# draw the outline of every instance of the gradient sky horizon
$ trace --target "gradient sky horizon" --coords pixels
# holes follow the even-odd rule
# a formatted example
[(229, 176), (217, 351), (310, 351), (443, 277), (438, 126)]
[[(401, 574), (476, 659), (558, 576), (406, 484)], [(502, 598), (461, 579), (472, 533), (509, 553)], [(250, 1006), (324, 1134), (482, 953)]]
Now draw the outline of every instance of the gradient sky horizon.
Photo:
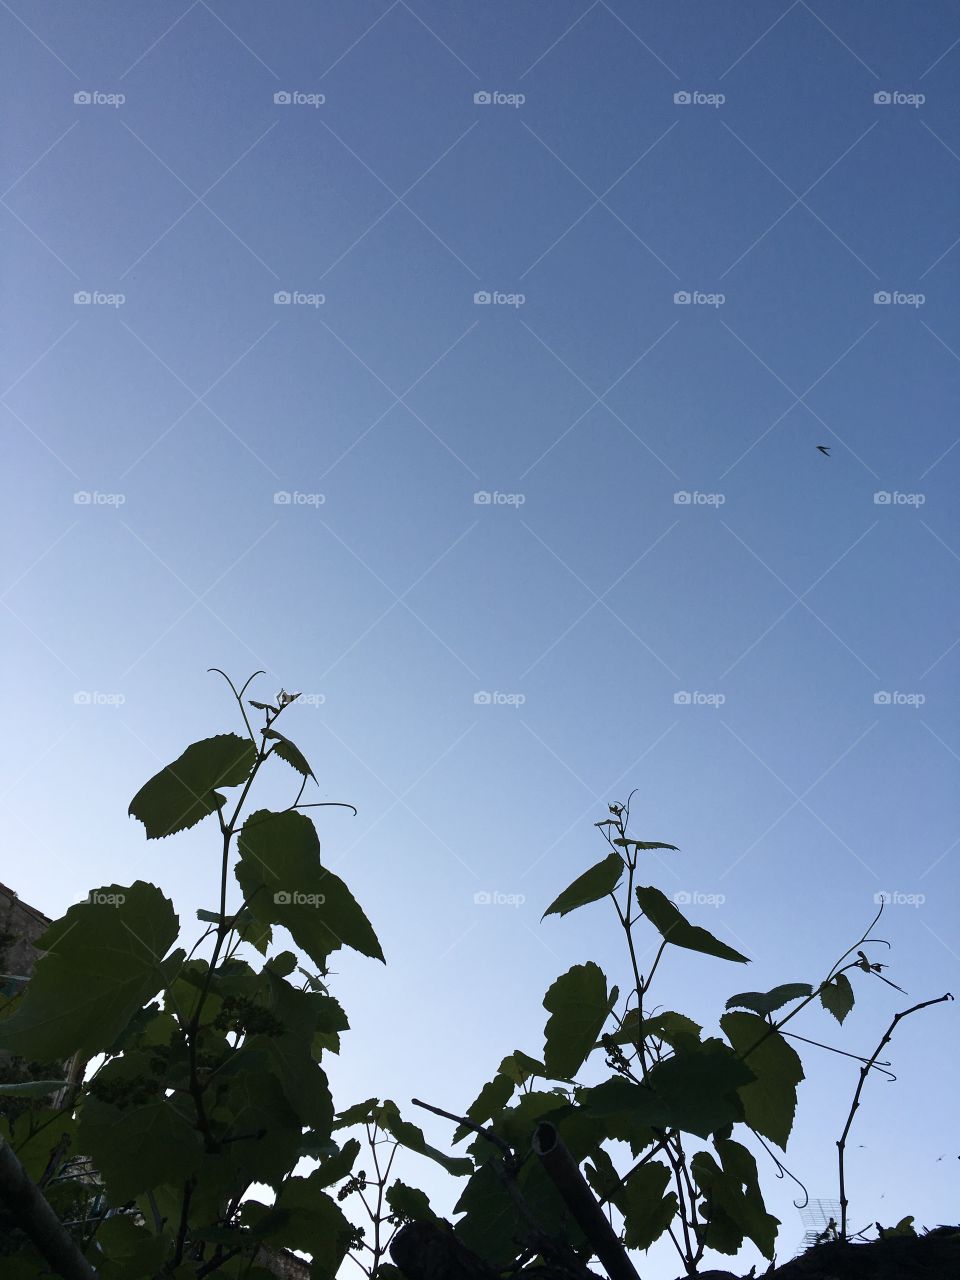
[[(840, 5), (418, 0), (37, 4), (0, 2), (7, 130), (2, 151), (4, 500), (5, 882), (53, 917), (95, 886), (147, 878), (173, 897), (192, 942), (196, 908), (216, 905), (218, 844), (207, 826), (149, 845), (126, 805), (144, 781), (194, 740), (240, 726), (218, 665), (239, 681), (264, 667), (252, 696), (299, 689), (309, 698), (284, 718), (321, 780), (315, 797), (358, 806), (315, 811), (325, 853), (379, 930), (388, 967), (341, 953), (334, 982), (354, 1027), (330, 1070), (337, 1105), (389, 1095), (443, 1147), (450, 1127), (409, 1107), (412, 1095), (461, 1112), (514, 1047), (541, 1054), (545, 989), (571, 965), (595, 958), (623, 987), (627, 961), (604, 904), (540, 924), (543, 908), (606, 849), (592, 824), (636, 787), (634, 835), (679, 844), (680, 854), (651, 858), (650, 879), (753, 962), (747, 970), (702, 957), (669, 956), (658, 998), (713, 1027), (731, 992), (820, 979), (888, 898), (876, 954), (909, 997), (866, 979), (844, 1028), (813, 1012), (801, 1034), (868, 1054), (898, 1008), (958, 987), (957, 897), (958, 445), (960, 133), (956, 89), (960, 19), (948, 6), (850, 1)], [(957, 1220), (956, 1012), (944, 1005), (906, 1023), (891, 1047), (897, 1082), (872, 1081), (850, 1142), (852, 1222)], [(836, 1197), (835, 1146), (857, 1079), (851, 1061), (800, 1045), (807, 1073), (787, 1164), (815, 1197)], [(803, 1235), (793, 1191), (759, 1154), (784, 1259)], [(410, 1155), (397, 1168), (448, 1214), (460, 1189)], [(296, 777), (277, 763), (262, 802), (289, 804)], [(679, 1270), (669, 1246), (654, 1248), (642, 1274), (668, 1280)]]

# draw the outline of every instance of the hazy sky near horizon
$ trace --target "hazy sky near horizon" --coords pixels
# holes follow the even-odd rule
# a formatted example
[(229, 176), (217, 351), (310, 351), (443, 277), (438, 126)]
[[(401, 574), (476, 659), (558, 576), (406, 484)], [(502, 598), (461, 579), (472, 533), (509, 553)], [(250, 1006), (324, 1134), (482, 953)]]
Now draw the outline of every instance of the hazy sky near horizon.
[[(354, 1026), (331, 1073), (339, 1106), (375, 1093), (463, 1110), (514, 1047), (540, 1055), (546, 987), (572, 964), (596, 958), (623, 987), (627, 961), (603, 905), (540, 924), (542, 909), (606, 848), (591, 824), (635, 787), (635, 835), (679, 844), (681, 854), (651, 858), (650, 879), (753, 962), (747, 971), (699, 956), (662, 964), (660, 999), (713, 1025), (731, 992), (822, 977), (887, 897), (890, 974), (916, 1001), (958, 987), (957, 872), (960, 285), (959, 13), (940, 3), (646, 3), (606, 0), (94, 3), (3, 1), (2, 308), (4, 752), (5, 882), (53, 916), (100, 884), (151, 879), (173, 897), (192, 941), (195, 908), (216, 904), (218, 842), (207, 827), (151, 845), (125, 811), (139, 785), (196, 739), (239, 727), (228, 689), (206, 667), (309, 695), (284, 721), (320, 777), (318, 797), (358, 806), (317, 811), (323, 848), (379, 930), (388, 968), (344, 954), (336, 984)], [(956, 1218), (958, 1100), (946, 1080), (957, 1048), (956, 1013), (943, 1006), (902, 1027), (892, 1049), (899, 1081), (868, 1090), (851, 1151), (853, 1221)], [(852, 1064), (803, 1045), (807, 1077), (788, 1163), (815, 1196), (835, 1196), (835, 1144), (856, 1080)], [(813, 1013), (801, 1033), (869, 1053), (904, 997), (868, 980), (844, 1029)], [(788, 1186), (772, 1183), (787, 1255), (802, 1234)], [(410, 1156), (399, 1173), (451, 1207), (449, 1185)], [(289, 803), (295, 778), (278, 763), (265, 802)], [(677, 1259), (658, 1247), (643, 1275), (670, 1280)], [(444, 1145), (448, 1126), (423, 1124)]]

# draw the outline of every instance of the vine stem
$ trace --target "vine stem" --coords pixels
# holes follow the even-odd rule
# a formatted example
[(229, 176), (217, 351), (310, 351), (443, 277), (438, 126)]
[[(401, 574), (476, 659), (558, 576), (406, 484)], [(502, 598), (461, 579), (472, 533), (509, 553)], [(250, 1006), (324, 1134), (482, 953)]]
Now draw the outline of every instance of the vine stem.
[(895, 1015), (874, 1052), (861, 1068), (860, 1076), (849, 1113), (841, 1137), (837, 1142), (840, 1202), (841, 1208), (840, 1239), (847, 1240), (847, 1215), (848, 1203), (846, 1195), (845, 1174), (844, 1164), (846, 1143), (868, 1074), (901, 1021), (911, 1014), (940, 1003), (953, 1000), (952, 994), (948, 992), (941, 996), (917, 1004)]

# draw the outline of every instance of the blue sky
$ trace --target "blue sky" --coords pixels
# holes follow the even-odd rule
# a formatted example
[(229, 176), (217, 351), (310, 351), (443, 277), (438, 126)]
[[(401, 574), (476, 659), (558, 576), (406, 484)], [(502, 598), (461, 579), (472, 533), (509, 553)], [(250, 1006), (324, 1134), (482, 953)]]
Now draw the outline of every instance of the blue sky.
[[(719, 962), (676, 959), (661, 968), (661, 999), (713, 1022), (732, 991), (821, 977), (872, 917), (876, 893), (896, 895), (883, 920), (895, 978), (917, 1000), (956, 987), (958, 525), (956, 521), (960, 150), (955, 89), (960, 23), (947, 6), (863, 3), (450, 2), (70, 4), (1, 4), (7, 132), (2, 157), (5, 299), (2, 311), (4, 636), (6, 882), (53, 916), (99, 883), (152, 878), (176, 899), (185, 926), (216, 897), (216, 848), (207, 828), (149, 847), (125, 807), (142, 782), (194, 739), (237, 726), (229, 696), (207, 667), (314, 695), (286, 721), (320, 776), (320, 797), (358, 805), (321, 815), (321, 840), (381, 933), (388, 969), (346, 955), (337, 982), (355, 1027), (333, 1076), (341, 1105), (373, 1093), (464, 1109), (506, 1052), (542, 1048), (543, 991), (569, 965), (594, 957), (623, 982), (626, 962), (602, 907), (540, 925), (542, 908), (604, 850), (591, 824), (635, 787), (636, 835), (682, 846), (650, 870), (664, 891), (710, 898), (689, 913), (754, 959), (747, 978)], [(945, 1079), (957, 1023), (943, 1007), (900, 1030), (896, 1085), (873, 1084), (852, 1158), (852, 1218), (955, 1218), (957, 1151), (943, 1146), (960, 1116)], [(842, 1061), (810, 1048), (791, 1166), (817, 1196), (835, 1195), (834, 1146), (856, 1078)], [(904, 998), (873, 982), (842, 1032), (813, 1014), (805, 1034), (868, 1053)], [(786, 1256), (802, 1231), (788, 1191), (772, 1183)], [(450, 1188), (410, 1159), (400, 1173), (450, 1208)], [(482, 891), (525, 897), (521, 906), (475, 904)], [(647, 1272), (670, 1278), (677, 1261), (655, 1250)], [(264, 801), (289, 802), (280, 765)]]

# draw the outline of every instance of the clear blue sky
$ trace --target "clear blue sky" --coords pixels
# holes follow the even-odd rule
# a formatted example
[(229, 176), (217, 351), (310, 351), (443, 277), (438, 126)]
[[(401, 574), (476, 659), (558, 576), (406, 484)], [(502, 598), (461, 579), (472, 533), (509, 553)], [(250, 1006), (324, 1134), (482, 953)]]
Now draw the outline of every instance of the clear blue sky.
[[(899, 895), (883, 919), (894, 977), (917, 1000), (957, 987), (958, 386), (959, 17), (948, 5), (486, 0), (120, 3), (0, 5), (4, 63), (2, 393), (3, 418), (5, 880), (53, 916), (95, 885), (146, 877), (173, 894), (192, 938), (194, 908), (215, 904), (217, 844), (208, 828), (149, 846), (125, 809), (141, 783), (194, 739), (237, 726), (229, 696), (207, 666), (317, 696), (286, 720), (320, 776), (320, 798), (353, 801), (360, 816), (321, 810), (323, 845), (378, 927), (389, 967), (344, 956), (337, 981), (355, 1028), (333, 1073), (340, 1105), (374, 1093), (464, 1109), (507, 1051), (542, 1048), (543, 991), (568, 966), (595, 957), (623, 981), (626, 961), (603, 907), (540, 925), (543, 907), (604, 849), (591, 824), (635, 786), (636, 835), (682, 846), (650, 871), (666, 892), (724, 897), (689, 913), (755, 960), (747, 973), (708, 959), (664, 963), (660, 999), (713, 1021), (731, 992), (820, 977), (871, 918), (877, 892)], [(906, 1024), (894, 1045), (899, 1082), (871, 1086), (851, 1153), (853, 1220), (956, 1219), (958, 1102), (947, 1081), (958, 1025), (949, 1006)], [(835, 1195), (834, 1146), (856, 1078), (853, 1066), (811, 1048), (791, 1166), (817, 1196)], [(813, 1014), (806, 1034), (867, 1053), (904, 997), (873, 981), (844, 1030)], [(772, 1184), (786, 1256), (802, 1232), (787, 1189)], [(410, 1157), (400, 1173), (451, 1205), (444, 1183)], [(474, 904), (480, 891), (526, 897), (522, 906)], [(672, 1277), (676, 1260), (656, 1251), (645, 1275)], [(277, 765), (275, 801), (287, 803), (292, 779)]]

